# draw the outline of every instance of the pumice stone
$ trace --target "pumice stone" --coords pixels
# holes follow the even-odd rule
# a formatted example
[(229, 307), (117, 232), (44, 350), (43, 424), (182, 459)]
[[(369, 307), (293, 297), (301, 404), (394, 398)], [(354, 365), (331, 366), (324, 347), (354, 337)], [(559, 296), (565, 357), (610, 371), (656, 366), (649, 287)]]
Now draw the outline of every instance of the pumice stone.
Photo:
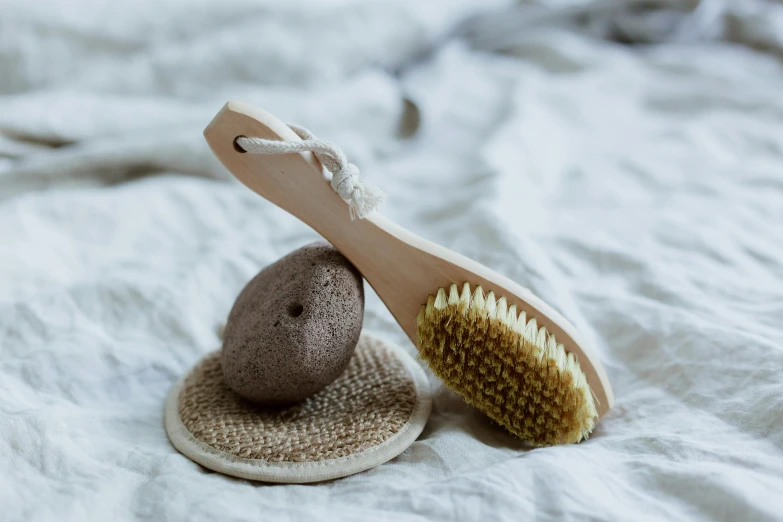
[(345, 369), (351, 359), (362, 329), (364, 306), (363, 279), (359, 272), (336, 248), (325, 242), (317, 242), (302, 247), (265, 268), (249, 282), (239, 295), (229, 315), (225, 329), (221, 360), (225, 381), (232, 390), (251, 401), (270, 406), (285, 406), (301, 401), (332, 383)]

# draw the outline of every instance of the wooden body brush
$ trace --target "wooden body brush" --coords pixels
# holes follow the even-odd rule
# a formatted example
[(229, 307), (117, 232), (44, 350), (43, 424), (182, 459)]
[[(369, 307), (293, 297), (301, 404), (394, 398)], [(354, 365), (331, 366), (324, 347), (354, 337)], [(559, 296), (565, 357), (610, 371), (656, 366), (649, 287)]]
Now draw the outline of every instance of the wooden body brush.
[(228, 102), (203, 132), (215, 156), (247, 187), (302, 220), (328, 240), (354, 264), (378, 294), (436, 375), (473, 405), (519, 437), (537, 445), (577, 442), (590, 435), (596, 420), (614, 406), (610, 383), (596, 353), (565, 318), (522, 286), (472, 260), (415, 235), (376, 213), (364, 219), (352, 220), (346, 203), (325, 180), (321, 163), (309, 152), (273, 155), (249, 154), (237, 144), (237, 138), (250, 137), (289, 142), (300, 141), (300, 135), (273, 116), (244, 102)]

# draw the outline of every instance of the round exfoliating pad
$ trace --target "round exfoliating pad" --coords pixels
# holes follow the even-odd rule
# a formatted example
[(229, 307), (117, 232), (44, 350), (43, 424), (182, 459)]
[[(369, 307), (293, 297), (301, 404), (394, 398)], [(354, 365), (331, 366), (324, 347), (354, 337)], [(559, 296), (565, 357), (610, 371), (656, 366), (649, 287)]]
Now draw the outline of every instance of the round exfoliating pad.
[(262, 407), (241, 397), (225, 385), (219, 351), (208, 354), (171, 389), (165, 408), (165, 425), (170, 440), (179, 451), (192, 460), (212, 470), (237, 477), (268, 482), (297, 483), (315, 482), (343, 477), (375, 467), (402, 453), (419, 435), (427, 422), (431, 408), (431, 395), (428, 380), (420, 365), (402, 349), (373, 336), (362, 334), (348, 367), (336, 380), (319, 392), (296, 404), (285, 408)]

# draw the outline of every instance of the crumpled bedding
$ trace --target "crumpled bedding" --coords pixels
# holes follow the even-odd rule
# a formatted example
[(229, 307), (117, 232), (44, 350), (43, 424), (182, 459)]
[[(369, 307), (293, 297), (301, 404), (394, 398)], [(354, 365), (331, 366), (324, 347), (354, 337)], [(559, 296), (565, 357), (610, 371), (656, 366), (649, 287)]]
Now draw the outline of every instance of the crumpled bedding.
[[(783, 74), (780, 39), (783, 5), (771, 2), (700, 2), (698, 32), (668, 29), (675, 17), (632, 11), (576, 23), (539, 24), (500, 41), (440, 37), (486, 2), (229, 1), (198, 4), (176, 0), (57, 3), (2, 0), (0, 9), (0, 381), (0, 520), (341, 520), (774, 520), (783, 518)], [(432, 418), (419, 440), (398, 458), (371, 471), (315, 486), (270, 486), (226, 477), (206, 470), (175, 451), (162, 428), (163, 402), (170, 387), (199, 357), (220, 345), (218, 330), (239, 290), (260, 268), (317, 237), (312, 230), (232, 180), (211, 155), (200, 133), (226, 99), (248, 100), (339, 144), (367, 178), (390, 194), (382, 212), (415, 232), (476, 259), (528, 287), (571, 319), (598, 348), (614, 386), (617, 404), (585, 443), (532, 450), (506, 434), (437, 382)], [(364, 329), (416, 351), (369, 286)], [(644, 45), (628, 45), (634, 34)]]

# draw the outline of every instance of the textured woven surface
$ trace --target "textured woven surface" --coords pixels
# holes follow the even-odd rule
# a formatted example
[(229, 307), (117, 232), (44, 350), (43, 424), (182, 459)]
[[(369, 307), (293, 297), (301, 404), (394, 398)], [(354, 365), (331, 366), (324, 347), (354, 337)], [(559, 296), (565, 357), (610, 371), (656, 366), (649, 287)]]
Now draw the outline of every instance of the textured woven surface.
[(380, 444), (399, 431), (409, 419), (418, 401), (414, 382), (403, 364), (387, 346), (373, 338), (362, 337), (345, 373), (322, 391), (291, 407), (279, 409), (264, 408), (241, 398), (225, 385), (218, 351), (204, 358), (186, 379), (179, 396), (178, 409), (183, 424), (196, 439), (216, 449), (238, 457), (269, 462), (315, 462), (344, 457), (361, 452)]

